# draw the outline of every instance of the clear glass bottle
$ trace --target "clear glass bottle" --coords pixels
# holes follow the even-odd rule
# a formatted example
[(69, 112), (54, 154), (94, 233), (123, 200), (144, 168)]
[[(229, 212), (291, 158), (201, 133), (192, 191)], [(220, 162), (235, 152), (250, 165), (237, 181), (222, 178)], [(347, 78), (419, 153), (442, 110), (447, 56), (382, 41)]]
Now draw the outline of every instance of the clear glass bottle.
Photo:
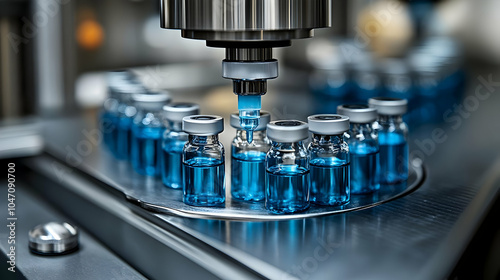
[(408, 134), (408, 129), (403, 120), (403, 116), (407, 110), (407, 99), (378, 97), (369, 99), (369, 106), (377, 109), (378, 117), (375, 125), (379, 135), (380, 159), (380, 183), (385, 184), (395, 184), (404, 181), (408, 178), (408, 160), (409, 152), (407, 140)]
[(218, 134), (224, 130), (223, 118), (218, 116), (206, 115), (195, 115), (183, 117), (183, 130), (189, 135), (188, 140), (183, 150), (183, 173), (184, 179), (183, 194), (183, 200), (185, 204), (196, 206), (224, 206), (225, 200), (225, 154), (223, 145), (219, 141)]
[(350, 194), (364, 194), (376, 191), (380, 188), (378, 172), (379, 166), (379, 153), (378, 132), (373, 128), (373, 124), (376, 120), (377, 116), (377, 112), (375, 108), (371, 108), (366, 105), (342, 105), (337, 108), (337, 114), (349, 117), (350, 124), (350, 128), (346, 136), (347, 142), (349, 146), (350, 162)]
[(270, 113), (260, 111), (260, 124), (253, 133), (253, 140), (250, 144), (247, 139), (247, 132), (241, 128), (240, 121), (238, 113), (231, 114), (230, 125), (237, 129), (236, 136), (232, 142), (231, 165), (231, 193), (233, 198), (248, 201), (262, 201), (265, 197), (265, 162), (266, 154), (270, 147), (270, 141), (267, 137), (266, 132), (266, 127), (270, 120)]
[(267, 133), (272, 145), (266, 156), (266, 182), (265, 205), (268, 210), (276, 214), (294, 213), (306, 210), (309, 206), (309, 194), (310, 190), (309, 173), (309, 157), (303, 141), (308, 138), (308, 125), (304, 122), (292, 120), (271, 121), (267, 126)]
[(165, 186), (175, 189), (180, 189), (183, 185), (182, 151), (188, 140), (188, 134), (182, 130), (182, 119), (187, 116), (199, 114), (199, 105), (192, 103), (174, 103), (163, 107), (163, 112), (165, 125), (167, 128), (163, 135), (162, 146), (162, 156), (161, 161), (162, 165), (161, 169), (162, 175), (162, 181)]
[(344, 133), (349, 130), (349, 118), (344, 116), (332, 114), (323, 114), (308, 116), (309, 131), (313, 133), (312, 141), (309, 145), (308, 149), (310, 156), (311, 184), (310, 199), (312, 203), (320, 205), (327, 205), (332, 206), (343, 205), (349, 202), (350, 198), (350, 169), (349, 148), (344, 139)]
[(141, 94), (133, 94), (132, 99), (138, 111), (133, 121), (132, 132), (131, 163), (135, 170), (142, 175), (153, 176), (160, 176), (161, 140), (165, 128), (161, 118), (162, 108), (170, 99), (166, 93), (162, 92), (157, 93)]

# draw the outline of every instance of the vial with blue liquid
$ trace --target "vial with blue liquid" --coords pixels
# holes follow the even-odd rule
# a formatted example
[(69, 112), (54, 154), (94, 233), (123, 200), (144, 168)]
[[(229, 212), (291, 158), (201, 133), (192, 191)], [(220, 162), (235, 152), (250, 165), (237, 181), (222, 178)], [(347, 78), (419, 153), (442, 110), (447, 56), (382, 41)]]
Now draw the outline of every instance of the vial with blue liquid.
[(271, 142), (271, 147), (266, 156), (266, 174), (265, 207), (271, 212), (277, 214), (285, 214), (299, 212), (306, 210), (309, 206), (310, 182), (309, 156), (303, 141), (308, 138), (308, 124), (303, 122), (294, 120), (281, 120), (270, 122), (267, 126), (267, 134)]
[(240, 125), (240, 119), (238, 114), (231, 114), (230, 125), (237, 129), (236, 136), (232, 141), (231, 160), (231, 191), (232, 197), (239, 200), (250, 201), (254, 202), (264, 200), (265, 196), (265, 162), (266, 154), (270, 147), (270, 141), (267, 137), (266, 132), (266, 127), (270, 120), (270, 114), (266, 112), (260, 112), (260, 123), (253, 133), (253, 141), (250, 143), (248, 142), (247, 133)]
[(162, 121), (162, 108), (171, 98), (164, 92), (157, 92), (155, 93), (138, 93), (132, 95), (132, 99), (138, 111), (134, 118), (132, 128), (131, 162), (134, 170), (140, 174), (148, 176), (159, 176), (161, 168), (160, 160), (161, 154), (161, 140), (165, 127)]
[(118, 109), (119, 105), (122, 101), (123, 96), (120, 88), (127, 83), (127, 79), (130, 77), (130, 73), (125, 70), (117, 70), (115, 71), (111, 71), (107, 73), (106, 77), (108, 89), (108, 96), (104, 102), (102, 110), (100, 114), (100, 126), (103, 136), (104, 143), (113, 154), (116, 152), (117, 132), (116, 122), (118, 115)]
[(374, 129), (373, 125), (377, 117), (377, 112), (375, 108), (371, 108), (366, 105), (352, 104), (354, 105), (342, 105), (337, 108), (337, 113), (348, 117), (350, 121), (350, 128), (346, 135), (346, 141), (349, 145), (350, 163), (350, 190), (351, 194), (366, 194), (379, 190), (380, 186), (378, 173), (379, 165), (379, 154), (378, 131)]
[(126, 160), (130, 159), (131, 154), (132, 128), (133, 120), (137, 112), (137, 109), (132, 102), (131, 98), (132, 94), (146, 94), (147, 92), (146, 88), (133, 77), (132, 77), (117, 89), (121, 92), (122, 97), (118, 105), (117, 116), (115, 120), (116, 130), (116, 148), (114, 154), (117, 159), (122, 160)]
[(310, 201), (314, 204), (330, 206), (337, 206), (347, 204), (350, 199), (350, 167), (349, 148), (344, 138), (344, 133), (349, 130), (349, 118), (345, 116), (330, 114), (321, 114), (308, 117), (309, 131), (312, 132), (312, 141), (309, 145), (308, 149), (310, 156), (310, 170), (311, 182)]
[(182, 156), (183, 149), (188, 140), (188, 134), (182, 130), (182, 119), (187, 116), (199, 114), (199, 105), (192, 103), (175, 103), (173, 104), (165, 105), (163, 108), (164, 121), (167, 128), (163, 135), (162, 146), (161, 171), (162, 175), (162, 181), (165, 186), (175, 189), (181, 189), (183, 185), (183, 179)]
[(188, 135), (188, 141), (184, 147), (182, 160), (183, 164), (183, 175), (184, 179), (183, 192), (183, 199), (184, 203), (192, 206), (218, 206), (223, 207), (225, 202), (225, 169), (224, 148), (218, 136), (224, 129), (223, 117), (208, 115), (195, 115), (183, 117), (183, 129)]
[(408, 164), (409, 150), (407, 140), (408, 130), (407, 126), (403, 120), (403, 116), (407, 110), (407, 100), (395, 98), (378, 97), (369, 99), (369, 105), (377, 110), (378, 116), (377, 121), (375, 124), (378, 131), (380, 152), (380, 184), (398, 184), (408, 179)]
[(383, 89), (382, 81), (376, 64), (371, 53), (367, 52), (363, 52), (355, 59), (357, 59), (356, 63), (352, 64), (352, 82), (354, 95), (357, 101), (363, 101), (371, 97), (378, 96)]

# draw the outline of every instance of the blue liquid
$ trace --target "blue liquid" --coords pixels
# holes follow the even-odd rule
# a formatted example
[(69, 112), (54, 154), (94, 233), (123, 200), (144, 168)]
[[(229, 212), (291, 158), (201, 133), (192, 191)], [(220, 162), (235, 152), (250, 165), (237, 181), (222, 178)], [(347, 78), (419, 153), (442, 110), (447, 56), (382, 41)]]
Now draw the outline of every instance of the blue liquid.
[(160, 176), (160, 150), (161, 152), (160, 142), (161, 136), (164, 129), (159, 127), (143, 127), (133, 126), (132, 131), (132, 144), (131, 159), (132, 165), (137, 172), (143, 175), (152, 176)]
[(182, 152), (185, 142), (186, 141), (171, 141), (165, 143), (163, 150), (162, 167), (162, 180), (164, 185), (171, 188), (178, 189), (183, 187), (183, 179), (182, 156)]
[(359, 151), (359, 153), (351, 150), (350, 155), (350, 161), (351, 167), (350, 174), (350, 189), (352, 194), (364, 194), (374, 192), (380, 188), (378, 174), (379, 152), (375, 147), (375, 152), (369, 151)]
[(116, 149), (116, 130), (115, 117), (112, 113), (108, 112), (103, 112), (100, 117), (100, 127), (103, 135), (103, 139), (104, 143), (109, 149), (110, 151), (114, 152)]
[(232, 197), (238, 199), (248, 201), (262, 201), (265, 197), (265, 162), (266, 152), (250, 151), (243, 153), (233, 153), (231, 165), (232, 166), (231, 179), (231, 189)]
[(298, 165), (277, 165), (269, 168), (266, 173), (266, 208), (270, 211), (277, 214), (292, 213), (299, 212), (305, 210), (309, 207), (309, 170), (303, 167), (299, 167)]
[(385, 184), (395, 184), (407, 180), (408, 176), (408, 145), (403, 135), (395, 133), (381, 132), (379, 133), (380, 155), (380, 183)]
[(348, 203), (350, 198), (349, 169), (349, 163), (345, 160), (341, 160), (337, 158), (317, 158), (310, 161), (311, 182), (311, 202), (315, 204), (332, 206), (337, 205), (342, 205)]
[(240, 125), (244, 131), (245, 129), (247, 133), (247, 140), (250, 144), (253, 140), (253, 132), (259, 125), (260, 119), (261, 99), (261, 95), (243, 95), (238, 97), (238, 106), (240, 121)]
[(132, 123), (132, 118), (121, 117), (116, 119), (117, 123), (117, 127), (116, 134), (117, 135), (116, 144), (115, 157), (120, 160), (127, 160), (130, 158), (131, 150), (131, 145), (132, 133), (131, 129)]
[(224, 180), (225, 172), (224, 161), (206, 157), (196, 157), (190, 159), (183, 163), (184, 179), (184, 203), (194, 206), (223, 206), (225, 199), (225, 184)]

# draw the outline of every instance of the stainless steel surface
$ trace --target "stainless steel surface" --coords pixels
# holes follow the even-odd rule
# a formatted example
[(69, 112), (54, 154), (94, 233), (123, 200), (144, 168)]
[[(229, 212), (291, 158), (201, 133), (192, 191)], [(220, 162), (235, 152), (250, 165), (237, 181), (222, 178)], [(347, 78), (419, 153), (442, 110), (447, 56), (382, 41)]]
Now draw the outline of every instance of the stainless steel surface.
[(224, 0), (206, 0), (202, 1), (192, 0), (162, 0), (160, 12), (161, 16), (161, 27), (171, 29), (182, 29), (182, 37), (196, 39), (233, 41), (264, 40), (278, 41), (311, 37), (313, 28), (329, 27), (331, 23), (331, 0), (236, 0), (232, 1)]
[[(120, 257), (109, 250), (108, 246), (100, 242), (84, 227), (70, 219), (68, 215), (71, 211), (56, 209), (56, 205), (43, 199), (33, 191), (35, 189), (23, 179), (28, 179), (22, 175), (29, 175), (22, 170), (18, 168), (16, 186), (16, 218), (16, 264), (16, 270), (28, 279), (76, 280), (99, 279), (129, 279), (136, 280), (148, 279), (129, 265)], [(48, 221), (68, 221), (79, 226), (80, 240), (80, 249), (72, 254), (61, 255), (56, 257), (49, 257), (31, 253), (28, 248), (29, 240), (28, 232), (32, 227)], [(7, 243), (9, 231), (0, 230), (0, 238), (6, 242), (0, 242), (0, 250), (2, 254), (8, 254), (11, 244)], [(25, 279), (20, 277), (16, 278), (20, 274), (5, 274), (11, 272), (2, 272), (2, 279)], [(4, 183), (0, 184), (0, 191), (7, 193), (7, 177), (1, 177)], [(9, 203), (6, 199), (0, 201), (1, 209), (7, 209)], [(17, 167), (21, 166), (21, 160), (13, 159)], [(6, 220), (7, 210), (0, 214), (2, 219)], [(42, 192), (50, 186), (38, 184), (42, 188)], [(57, 193), (51, 195), (56, 197)]]
[[(42, 156), (23, 161), (28, 168), (26, 175), (30, 188), (36, 191), (52, 205), (57, 207), (72, 219), (77, 221), (81, 228), (85, 228), (124, 260), (150, 279), (254, 279), (273, 278), (261, 276), (268, 275), (277, 269), (267, 265), (257, 259), (249, 258), (261, 264), (260, 267), (269, 267), (269, 271), (263, 273), (254, 271), (236, 260), (229, 258), (219, 250), (212, 247), (171, 225), (161, 222), (161, 226), (152, 222), (159, 222), (144, 219), (144, 216), (155, 219), (151, 212), (145, 210), (126, 201), (122, 194), (107, 188), (103, 188), (91, 177), (83, 176), (78, 170), (60, 162), (52, 157)], [(103, 262), (104, 266), (92, 264), (107, 271), (101, 275), (82, 279), (110, 279), (107, 275), (114, 272), (113, 266)], [(73, 275), (65, 270), (61, 270), (62, 279), (69, 279), (63, 275)], [(83, 262), (76, 268), (89, 269)], [(81, 253), (85, 248), (82, 238), (82, 247), (76, 255)], [(121, 277), (117, 275), (117, 279), (129, 279), (127, 275)], [(30, 215), (27, 208), (22, 217)], [(44, 275), (51, 275), (44, 270)], [(26, 259), (29, 265), (31, 260)], [(44, 263), (49, 268), (50, 264)]]
[(29, 246), (32, 251), (41, 254), (63, 254), (71, 252), (78, 248), (79, 242), (78, 238), (79, 236), (79, 229), (66, 222), (61, 223), (57, 222), (48, 222), (48, 223), (37, 225), (29, 231)]
[(0, 158), (9, 158), (31, 156), (39, 154), (43, 151), (44, 145), (44, 140), (41, 132), (42, 128), (40, 123), (35, 119), (26, 118), (24, 119), (13, 119), (1, 122), (0, 123)]

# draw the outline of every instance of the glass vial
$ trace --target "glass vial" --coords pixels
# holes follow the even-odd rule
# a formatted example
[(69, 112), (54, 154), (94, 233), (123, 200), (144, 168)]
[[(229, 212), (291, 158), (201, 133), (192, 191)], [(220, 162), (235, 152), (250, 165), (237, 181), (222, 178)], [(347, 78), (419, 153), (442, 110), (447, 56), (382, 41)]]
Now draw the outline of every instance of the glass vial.
[(132, 130), (131, 162), (134, 169), (140, 174), (148, 176), (160, 176), (160, 171), (161, 139), (165, 128), (161, 118), (162, 107), (170, 100), (169, 96), (162, 91), (157, 93), (141, 94), (133, 94), (132, 99), (138, 111), (133, 121)]
[(303, 142), (308, 138), (308, 125), (304, 122), (292, 120), (271, 121), (267, 126), (267, 133), (272, 145), (266, 156), (266, 182), (265, 205), (268, 210), (276, 214), (282, 214), (299, 212), (305, 210), (309, 207), (309, 193), (310, 189), (309, 176), (309, 156)]
[(188, 140), (188, 134), (182, 131), (182, 119), (187, 116), (199, 114), (199, 105), (192, 103), (174, 103), (163, 107), (164, 123), (167, 128), (163, 135), (162, 146), (161, 171), (163, 184), (169, 188), (178, 189), (182, 188), (183, 184), (182, 154), (184, 146)]
[(109, 71), (106, 76), (108, 96), (104, 102), (102, 110), (99, 117), (100, 127), (103, 135), (103, 139), (104, 143), (109, 150), (114, 154), (116, 150), (116, 140), (117, 134), (116, 121), (118, 113), (118, 106), (120, 102), (121, 94), (119, 88), (125, 83), (128, 76), (128, 71), (125, 70)]
[(118, 89), (121, 93), (122, 97), (118, 105), (117, 112), (117, 116), (115, 120), (116, 130), (116, 142), (115, 157), (120, 160), (126, 160), (130, 159), (131, 154), (132, 128), (133, 120), (137, 112), (137, 109), (132, 102), (131, 99), (132, 94), (146, 94), (147, 92), (144, 86), (134, 79), (136, 77), (132, 77)]
[(376, 191), (380, 188), (378, 173), (379, 163), (379, 153), (378, 132), (374, 129), (373, 124), (376, 120), (377, 116), (377, 112), (375, 108), (371, 108), (366, 105), (342, 105), (337, 107), (337, 113), (348, 117), (350, 122), (350, 128), (346, 136), (349, 148), (350, 160), (350, 190), (351, 194), (364, 194)]
[(266, 127), (270, 120), (270, 113), (260, 111), (260, 124), (253, 133), (253, 141), (249, 143), (247, 137), (247, 132), (241, 128), (240, 119), (238, 113), (231, 114), (230, 125), (237, 129), (236, 136), (232, 142), (231, 165), (231, 191), (232, 197), (239, 200), (252, 201), (260, 201), (265, 199), (265, 162), (266, 154), (270, 147), (270, 141), (267, 137), (266, 132)]
[(219, 141), (218, 134), (224, 130), (223, 118), (218, 116), (204, 115), (196, 115), (183, 117), (183, 130), (189, 135), (188, 140), (183, 150), (183, 177), (184, 175), (183, 197), (184, 203), (193, 206), (223, 206), (225, 201), (225, 170), (224, 147)]
[(378, 98), (369, 98), (369, 106), (377, 109), (378, 117), (377, 121), (375, 125), (379, 135), (380, 159), (380, 183), (385, 184), (395, 184), (404, 181), (408, 178), (408, 152), (409, 154), (407, 139), (408, 130), (407, 126), (403, 121), (403, 116), (407, 110), (407, 99), (376, 97)]
[(349, 148), (344, 138), (344, 133), (349, 130), (349, 118), (345, 116), (330, 114), (308, 116), (309, 131), (313, 133), (312, 141), (309, 145), (308, 149), (310, 156), (311, 184), (310, 201), (315, 204), (332, 206), (343, 205), (349, 202), (350, 198), (350, 169)]

